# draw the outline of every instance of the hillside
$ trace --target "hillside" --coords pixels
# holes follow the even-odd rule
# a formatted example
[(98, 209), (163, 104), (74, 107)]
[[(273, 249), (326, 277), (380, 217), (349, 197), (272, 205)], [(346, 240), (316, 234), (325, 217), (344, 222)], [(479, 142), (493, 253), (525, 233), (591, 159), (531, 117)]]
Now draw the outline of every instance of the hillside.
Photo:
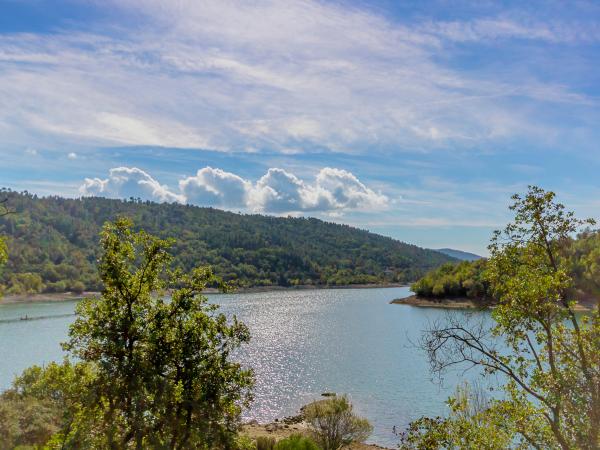
[(124, 201), (101, 198), (68, 199), (57, 197), (39, 197), (26, 193), (4, 191), (3, 195), (16, 213), (0, 218), (0, 234), (7, 235), (10, 257), (0, 279), (5, 291), (11, 294), (95, 290), (101, 288), (95, 266), (98, 256), (98, 234), (104, 222), (123, 215), (132, 218), (136, 226), (158, 236), (176, 238), (174, 264), (186, 270), (198, 265), (211, 265), (218, 275), (239, 286), (258, 286), (307, 284), (316, 285), (337, 285), (413, 281), (431, 269), (453, 260), (446, 255), (348, 226), (331, 223), (312, 218), (282, 218), (269, 216), (237, 214), (210, 208), (136, 201)]
[(482, 258), (482, 257), (473, 253), (463, 251), (449, 248), (444, 248), (440, 249), (435, 249), (435, 251), (439, 252), (456, 259), (464, 261), (474, 261)]
[[(460, 301), (467, 299), (479, 304), (485, 304), (496, 301), (485, 276), (487, 259), (482, 258), (472, 261), (463, 261), (444, 264), (430, 271), (410, 286), (417, 298), (438, 301), (456, 299)], [(573, 279), (573, 298), (584, 304), (595, 304), (600, 297), (600, 263), (600, 231), (586, 231), (563, 243), (564, 247), (560, 256), (568, 268), (568, 275)]]

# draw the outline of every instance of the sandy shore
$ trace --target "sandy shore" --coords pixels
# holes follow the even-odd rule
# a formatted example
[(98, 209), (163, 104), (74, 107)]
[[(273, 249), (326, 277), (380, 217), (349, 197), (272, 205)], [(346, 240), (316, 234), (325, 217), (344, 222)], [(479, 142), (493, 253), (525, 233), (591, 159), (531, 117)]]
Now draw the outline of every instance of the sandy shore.
[[(476, 302), (468, 298), (453, 298), (431, 299), (419, 297), (413, 294), (412, 296), (404, 298), (392, 300), (390, 304), (401, 304), (422, 307), (452, 309), (486, 309), (493, 308), (494, 304)], [(597, 306), (598, 299), (587, 299), (576, 304), (574, 310), (584, 312), (590, 311)]]
[[(254, 293), (280, 291), (320, 289), (364, 289), (385, 288), (406, 287), (406, 284), (394, 283), (387, 283), (383, 284), (361, 284), (336, 286), (314, 285), (301, 285), (288, 287), (280, 286), (262, 286), (238, 288), (232, 293)], [(67, 292), (61, 293), (46, 293), (22, 295), (7, 295), (0, 298), (0, 304), (29, 303), (55, 301), (69, 301), (80, 300), (87, 297), (98, 297), (100, 293), (91, 291), (80, 293)], [(220, 290), (213, 288), (207, 288), (203, 293), (210, 294), (221, 294)]]
[(427, 307), (451, 309), (478, 309), (489, 307), (487, 306), (482, 306), (467, 298), (454, 298), (434, 299), (436, 300), (419, 297), (412, 295), (412, 296), (404, 298), (392, 300), (390, 304), (401, 304), (422, 307)]
[(66, 292), (62, 293), (46, 293), (40, 294), (18, 295), (6, 295), (0, 298), (0, 304), (28, 303), (45, 302), (52, 302), (71, 301), (80, 300), (87, 297), (96, 297), (101, 294), (98, 292), (85, 292), (81, 293)]

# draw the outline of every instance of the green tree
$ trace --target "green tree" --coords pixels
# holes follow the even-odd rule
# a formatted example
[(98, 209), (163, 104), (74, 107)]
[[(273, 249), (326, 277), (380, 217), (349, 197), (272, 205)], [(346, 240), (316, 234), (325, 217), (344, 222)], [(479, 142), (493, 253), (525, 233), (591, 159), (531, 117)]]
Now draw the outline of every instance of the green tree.
[[(489, 247), (491, 256), (487, 264), (486, 276), (498, 304), (492, 313), (494, 324), (490, 327), (484, 322), (473, 323), (453, 317), (446, 324), (433, 326), (423, 337), (423, 345), (428, 352), (433, 371), (440, 373), (458, 364), (465, 363), (482, 368), (485, 375), (499, 374), (503, 380), (504, 398), (491, 401), (487, 409), (476, 417), (489, 425), (479, 437), (480, 448), (493, 448), (494, 430), (499, 427), (509, 433), (510, 439), (506, 447), (552, 449), (597, 449), (600, 445), (600, 312), (598, 307), (589, 315), (577, 315), (575, 309), (573, 278), (570, 274), (573, 235), (583, 227), (593, 224), (592, 220), (580, 221), (555, 200), (555, 194), (532, 186), (526, 196), (513, 195), (514, 221), (495, 233)], [(433, 439), (428, 448), (474, 448), (461, 443), (464, 436), (478, 429), (478, 421), (461, 418), (462, 424), (451, 418), (443, 426), (455, 425), (451, 441)], [(431, 439), (440, 428), (432, 425), (429, 432), (413, 433), (416, 438)]]
[[(198, 268), (187, 274), (170, 270), (171, 257), (167, 250), (173, 243), (153, 237), (142, 231), (135, 233), (129, 220), (120, 219), (113, 223), (107, 223), (101, 234), (102, 255), (99, 268), (104, 288), (100, 299), (86, 299), (78, 304), (76, 320), (70, 329), (70, 339), (64, 346), (72, 355), (93, 368), (94, 378), (87, 386), (74, 423), (61, 435), (62, 445), (78, 448), (82, 432), (86, 433), (89, 445), (95, 448), (123, 449), (128, 448), (229, 448), (233, 445), (242, 406), (249, 404), (253, 374), (230, 359), (231, 352), (249, 339), (248, 329), (234, 318), (230, 324), (201, 293), (208, 283), (220, 283), (208, 268)], [(170, 300), (166, 295), (170, 289)]]
[[(2, 275), (2, 270), (1, 270), (8, 260), (8, 249), (5, 238), (0, 235), (0, 275)], [(2, 217), (12, 213), (13, 212), (6, 205), (9, 199), (5, 198), (0, 203), (0, 217)], [(2, 293), (0, 289), (0, 296)]]
[(315, 440), (323, 450), (336, 450), (350, 445), (355, 442), (364, 442), (372, 432), (372, 427), (367, 419), (357, 416), (353, 411), (353, 406), (346, 396), (336, 396), (329, 399), (314, 402), (306, 406), (304, 410), (305, 419), (309, 424)]

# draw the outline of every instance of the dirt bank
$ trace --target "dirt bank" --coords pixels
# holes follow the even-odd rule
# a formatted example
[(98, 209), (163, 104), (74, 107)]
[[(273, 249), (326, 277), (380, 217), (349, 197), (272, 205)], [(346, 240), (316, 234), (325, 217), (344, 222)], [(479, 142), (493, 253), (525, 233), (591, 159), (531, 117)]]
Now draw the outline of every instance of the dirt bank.
[[(430, 299), (412, 295), (412, 296), (404, 298), (392, 300), (390, 304), (400, 304), (423, 307), (450, 309), (487, 309), (495, 307), (492, 303), (475, 301), (473, 299), (465, 298), (452, 298)], [(590, 311), (597, 306), (599, 300), (594, 297), (582, 298), (575, 306), (573, 310), (583, 312)]]

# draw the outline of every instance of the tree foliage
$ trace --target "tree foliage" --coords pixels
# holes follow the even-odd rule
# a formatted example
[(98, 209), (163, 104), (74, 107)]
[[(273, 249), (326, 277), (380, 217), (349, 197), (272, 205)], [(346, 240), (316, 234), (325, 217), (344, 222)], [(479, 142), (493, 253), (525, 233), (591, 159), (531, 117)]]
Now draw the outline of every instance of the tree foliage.
[[(471, 262), (447, 263), (427, 273), (420, 279), (411, 285), (412, 291), (420, 297), (431, 299), (467, 298), (482, 304), (496, 303), (498, 299), (486, 275), (488, 261), (484, 259)], [(585, 303), (594, 303), (600, 296), (600, 232), (584, 229), (575, 237), (568, 235), (563, 238), (560, 252), (556, 252), (555, 257), (571, 279), (570, 297)]]
[[(461, 440), (470, 433), (481, 431), (478, 443), (478, 448), (497, 448), (493, 444), (498, 428), (509, 434), (503, 448), (576, 449), (596, 450), (600, 445), (600, 305), (590, 315), (579, 315), (574, 311), (576, 288), (572, 275), (573, 235), (594, 222), (579, 220), (561, 204), (556, 202), (554, 193), (531, 186), (526, 196), (513, 195), (514, 221), (494, 234), (489, 248), (491, 255), (486, 268), (486, 277), (498, 304), (492, 313), (493, 323), (490, 327), (486, 322), (470, 323), (454, 317), (444, 324), (436, 324), (424, 335), (423, 344), (428, 353), (433, 370), (439, 374), (459, 364), (480, 367), (486, 376), (497, 375), (503, 380), (504, 397), (490, 402), (489, 407), (475, 418), (438, 420), (422, 419), (420, 432), (414, 434), (416, 447), (427, 441), (431, 448), (472, 448)], [(596, 258), (591, 256), (576, 263), (582, 273), (594, 274)], [(449, 427), (452, 431), (449, 437), (439, 430)], [(481, 420), (486, 426), (481, 429)]]
[(311, 403), (304, 408), (304, 415), (305, 419), (309, 424), (315, 440), (323, 450), (338, 450), (355, 442), (364, 442), (372, 432), (372, 427), (368, 420), (357, 416), (353, 411), (353, 406), (346, 396), (334, 396), (332, 398)]
[(464, 261), (459, 263), (447, 263), (436, 269), (429, 272), (411, 286), (411, 290), (420, 297), (431, 298), (467, 298), (482, 301), (490, 300), (489, 284), (484, 276), (484, 270), (487, 263), (483, 258), (472, 262), (468, 261)]
[(77, 305), (77, 317), (70, 329), (68, 342), (63, 346), (78, 363), (51, 364), (45, 368), (34, 367), (25, 371), (5, 397), (14, 403), (1, 402), (10, 411), (11, 423), (19, 423), (18, 409), (10, 405), (32, 405), (40, 411), (49, 410), (48, 421), (39, 426), (27, 419), (38, 432), (38, 439), (29, 439), (27, 429), (12, 430), (12, 442), (31, 441), (51, 448), (144, 449), (234, 448), (241, 410), (251, 399), (253, 374), (232, 360), (231, 353), (250, 338), (247, 327), (234, 318), (230, 321), (200, 294), (208, 283), (223, 285), (208, 268), (197, 268), (186, 274), (170, 268), (172, 258), (168, 251), (173, 242), (154, 237), (142, 231), (135, 232), (129, 219), (120, 219), (113, 223), (106, 223), (101, 235), (102, 254), (99, 269), (104, 288), (100, 298), (85, 299)]
[[(430, 269), (453, 259), (444, 255), (351, 227), (309, 218), (289, 218), (239, 214), (214, 209), (174, 204), (161, 204), (137, 201), (124, 201), (101, 198), (66, 199), (57, 197), (39, 198), (35, 195), (5, 191), (11, 205), (19, 213), (0, 218), (0, 233), (5, 234), (12, 255), (0, 282), (13, 292), (22, 291), (60, 292), (80, 290), (100, 290), (102, 286), (96, 265), (100, 254), (96, 238), (104, 222), (113, 221), (120, 216), (127, 216), (148, 232), (163, 239), (177, 238), (171, 250), (173, 266), (188, 272), (198, 265), (210, 265), (216, 275), (228, 282), (243, 286), (337, 285), (413, 281)], [(26, 273), (41, 276), (41, 284), (25, 286), (22, 280)]]
[(512, 422), (491, 402), (483, 396), (476, 394), (482, 390), (475, 390), (468, 384), (459, 387), (454, 397), (448, 400), (450, 414), (447, 418), (437, 417), (433, 418), (423, 417), (411, 423), (409, 427), (401, 436), (400, 449), (405, 450), (460, 449), (503, 450), (511, 447), (514, 430), (511, 426)]

